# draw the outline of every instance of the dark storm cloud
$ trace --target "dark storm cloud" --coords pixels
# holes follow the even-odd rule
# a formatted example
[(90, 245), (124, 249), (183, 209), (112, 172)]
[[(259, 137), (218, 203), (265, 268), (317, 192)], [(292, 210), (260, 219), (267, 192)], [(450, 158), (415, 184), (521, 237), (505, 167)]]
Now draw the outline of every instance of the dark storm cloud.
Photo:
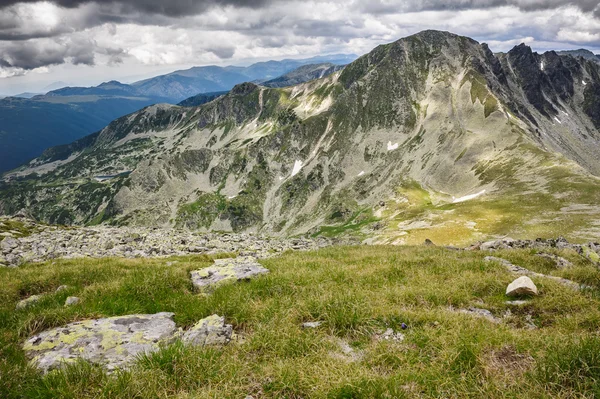
[[(75, 8), (84, 4), (95, 3), (102, 5), (111, 4), (117, 5), (126, 11), (135, 11), (143, 13), (156, 14), (172, 17), (178, 17), (198, 14), (212, 7), (217, 6), (251, 7), (253, 8), (262, 6), (271, 1), (267, 0), (166, 0), (124, 0), (104, 1), (82, 0), (51, 0), (51, 2), (62, 7), (69, 8)], [(27, 0), (23, 1), (7, 0), (0, 0), (0, 9), (13, 5), (21, 3), (34, 3), (40, 0)]]
[(442, 11), (457, 10), (482, 9), (505, 6), (514, 6), (524, 11), (532, 11), (553, 9), (565, 6), (575, 6), (585, 12), (595, 12), (596, 15), (600, 15), (600, 9), (598, 0), (574, 0), (570, 1), (558, 0), (457, 0), (453, 1), (437, 0), (422, 0), (400, 1), (376, 0), (357, 3), (358, 8), (366, 12), (377, 14), (385, 14), (401, 12), (422, 11)]
[(3, 49), (0, 56), (0, 66), (7, 68), (16, 68), (24, 70), (30, 70), (41, 67), (62, 64), (70, 60), (71, 63), (78, 65), (94, 65), (95, 61), (94, 51), (95, 52), (94, 44), (89, 41), (70, 41), (67, 43), (51, 42), (22, 42)]

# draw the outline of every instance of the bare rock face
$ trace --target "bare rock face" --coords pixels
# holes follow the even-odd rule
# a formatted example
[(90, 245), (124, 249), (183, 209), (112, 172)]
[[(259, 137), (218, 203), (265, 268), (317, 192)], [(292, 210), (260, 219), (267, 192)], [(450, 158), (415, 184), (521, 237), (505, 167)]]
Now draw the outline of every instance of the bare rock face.
[(510, 283), (506, 290), (506, 295), (511, 296), (534, 295), (538, 295), (537, 287), (529, 277), (526, 276), (522, 276)]
[(223, 316), (213, 315), (199, 321), (190, 329), (184, 333), (182, 338), (183, 342), (198, 346), (204, 346), (225, 345), (231, 341), (233, 330), (232, 325), (226, 324)]
[(255, 258), (251, 257), (239, 257), (241, 258), (222, 259), (216, 260), (213, 266), (195, 271), (190, 272), (193, 284), (199, 290), (204, 292), (212, 290), (217, 286), (223, 283), (244, 280), (248, 280), (255, 276), (268, 273), (269, 271), (257, 262)]
[(159, 313), (151, 315), (132, 315), (82, 321), (69, 324), (64, 327), (57, 328), (46, 331), (32, 337), (25, 342), (23, 348), (27, 355), (38, 368), (45, 372), (58, 367), (62, 364), (72, 362), (79, 358), (106, 366), (109, 371), (127, 365), (139, 354), (157, 351), (161, 342), (169, 341), (174, 337), (177, 330), (173, 319), (173, 313)]

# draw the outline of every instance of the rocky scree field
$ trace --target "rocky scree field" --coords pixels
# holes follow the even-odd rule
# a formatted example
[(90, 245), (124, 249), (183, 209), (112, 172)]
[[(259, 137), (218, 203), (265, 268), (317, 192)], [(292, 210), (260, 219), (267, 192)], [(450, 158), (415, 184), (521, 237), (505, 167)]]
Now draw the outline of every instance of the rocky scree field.
[[(154, 398), (158, 397), (231, 398), (508, 398), (594, 398), (600, 394), (600, 340), (598, 336), (600, 271), (597, 263), (571, 249), (559, 245), (518, 249), (504, 241), (487, 244), (487, 249), (465, 251), (432, 246), (405, 247), (393, 246), (328, 247), (314, 251), (290, 251), (258, 262), (267, 271), (246, 281), (228, 280), (208, 292), (194, 290), (191, 272), (225, 264), (214, 260), (236, 254), (194, 255), (165, 258), (59, 259), (0, 270), (0, 398)], [(30, 360), (33, 353), (79, 342), (81, 331), (69, 325), (92, 326), (92, 320), (112, 320), (139, 332), (151, 317), (155, 314), (172, 339), (153, 341), (151, 353), (140, 352), (118, 368), (109, 369), (95, 357), (89, 362), (75, 359), (44, 374)], [(538, 295), (521, 297), (506, 296), (506, 289), (519, 275), (502, 262), (529, 270)], [(144, 334), (128, 345), (130, 338), (105, 337), (93, 349), (99, 353), (122, 350), (122, 357), (146, 339)], [(57, 341), (45, 340), (52, 328), (65, 328), (68, 333)], [(186, 341), (193, 333), (195, 337), (215, 337), (216, 341)], [(18, 302), (36, 295), (38, 299), (16, 309)], [(577, 287), (564, 284), (553, 275), (577, 283)], [(65, 306), (68, 297), (79, 297), (79, 302)], [(211, 320), (194, 333), (198, 320)]]
[(58, 224), (179, 227), (203, 231), (263, 232), (270, 235), (352, 236), (378, 244), (421, 244), (426, 237), (440, 244), (465, 245), (488, 237), (551, 238), (561, 235), (578, 242), (594, 240), (600, 231), (599, 128), (600, 63), (585, 58), (552, 52), (537, 54), (523, 44), (504, 54), (493, 54), (485, 44), (446, 32), (426, 31), (377, 48), (328, 77), (285, 88), (269, 88), (250, 83), (239, 84), (231, 92), (198, 107), (156, 105), (117, 120), (98, 133), (71, 144), (50, 149), (28, 166), (6, 174), (0, 188), (0, 213), (11, 215), (24, 209), (37, 220)]

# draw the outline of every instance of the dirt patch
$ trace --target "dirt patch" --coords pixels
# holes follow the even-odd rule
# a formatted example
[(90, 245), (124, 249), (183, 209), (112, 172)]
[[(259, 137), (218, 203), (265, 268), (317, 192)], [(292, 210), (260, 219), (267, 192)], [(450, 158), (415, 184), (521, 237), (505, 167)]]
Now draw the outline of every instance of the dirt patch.
[(505, 385), (510, 385), (518, 382), (521, 376), (533, 367), (535, 360), (528, 354), (518, 353), (513, 346), (505, 346), (499, 349), (496, 349), (485, 352), (482, 357), (482, 363), (484, 374), (487, 378), (491, 378)]

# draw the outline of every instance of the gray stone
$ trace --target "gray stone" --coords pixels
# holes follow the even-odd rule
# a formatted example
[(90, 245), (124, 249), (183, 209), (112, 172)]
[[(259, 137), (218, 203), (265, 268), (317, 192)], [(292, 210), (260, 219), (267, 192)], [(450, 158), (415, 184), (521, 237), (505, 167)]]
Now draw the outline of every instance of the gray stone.
[(19, 241), (16, 239), (12, 237), (7, 237), (0, 241), (0, 249), (5, 253), (7, 253), (11, 251), (19, 246)]
[(529, 277), (525, 276), (521, 276), (508, 285), (506, 291), (506, 295), (509, 296), (534, 295), (538, 294), (537, 288), (533, 282)]
[(183, 334), (182, 341), (189, 344), (197, 346), (205, 346), (224, 345), (230, 342), (232, 337), (233, 331), (232, 325), (226, 324), (223, 316), (213, 315), (201, 320)]
[(76, 322), (63, 327), (53, 329), (43, 332), (28, 339), (24, 344), (23, 349), (34, 365), (44, 372), (60, 367), (63, 363), (70, 363), (78, 359), (84, 359), (105, 366), (110, 371), (120, 367), (126, 367), (137, 355), (158, 351), (160, 343), (172, 340), (177, 329), (172, 319), (174, 313), (159, 313), (151, 315), (131, 315)]
[(507, 268), (511, 272), (522, 275), (527, 276), (544, 278), (552, 280), (562, 285), (566, 286), (575, 290), (580, 290), (585, 289), (590, 287), (574, 282), (570, 280), (554, 276), (546, 275), (540, 273), (534, 272), (520, 266), (515, 265), (506, 260), (500, 258), (488, 256), (483, 260), (490, 262), (496, 262), (501, 264)]
[(208, 291), (223, 283), (243, 280), (247, 280), (255, 276), (268, 273), (269, 271), (257, 262), (255, 258), (241, 258), (222, 259), (216, 260), (213, 266), (199, 270), (191, 272), (191, 278), (194, 286), (201, 291)]
[(539, 253), (536, 255), (544, 258), (549, 259), (555, 262), (557, 268), (562, 269), (573, 267), (573, 264), (569, 261), (564, 258), (561, 257), (553, 254), (543, 253)]
[(468, 314), (477, 317), (483, 318), (496, 324), (501, 322), (501, 319), (498, 318), (493, 315), (489, 310), (480, 308), (472, 307), (470, 307), (466, 309), (459, 309), (458, 312), (461, 313)]
[(42, 295), (33, 295), (31, 296), (18, 302), (16, 306), (16, 310), (21, 310), (29, 307), (38, 302), (42, 297)]
[(66, 285), (62, 285), (60, 286), (56, 289), (55, 293), (59, 293), (60, 292), (68, 289), (68, 286)]
[(395, 331), (391, 328), (388, 328), (382, 333), (375, 337), (381, 340), (396, 341), (400, 342), (404, 340), (405, 338), (404, 334)]
[(508, 305), (515, 306), (521, 306), (529, 303), (531, 301), (525, 300), (514, 300), (512, 301), (506, 301), (504, 302)]
[(317, 328), (323, 324), (321, 321), (317, 321), (315, 322), (306, 322), (302, 324), (302, 328), (306, 329), (311, 328)]
[(72, 306), (80, 303), (80, 298), (72, 296), (71, 296), (67, 298), (65, 302), (65, 306)]

